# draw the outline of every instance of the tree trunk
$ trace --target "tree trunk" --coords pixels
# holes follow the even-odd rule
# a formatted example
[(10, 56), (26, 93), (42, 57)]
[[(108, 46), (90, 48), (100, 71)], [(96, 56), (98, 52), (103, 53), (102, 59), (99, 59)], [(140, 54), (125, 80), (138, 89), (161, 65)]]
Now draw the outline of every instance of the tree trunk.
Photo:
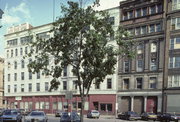
[(84, 114), (84, 104), (85, 102), (83, 94), (81, 97), (81, 109), (80, 118), (81, 122), (84, 122), (84, 118), (83, 120)]

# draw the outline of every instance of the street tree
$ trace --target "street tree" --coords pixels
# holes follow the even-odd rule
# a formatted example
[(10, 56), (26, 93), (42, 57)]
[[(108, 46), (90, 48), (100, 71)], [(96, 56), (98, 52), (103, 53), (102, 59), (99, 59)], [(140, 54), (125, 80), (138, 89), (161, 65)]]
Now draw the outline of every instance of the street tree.
[[(31, 61), (28, 66), (30, 71), (35, 72), (39, 72), (40, 70), (46, 74), (44, 75), (51, 75), (52, 77), (50, 90), (57, 89), (61, 83), (61, 79), (60, 79), (63, 69), (69, 66), (73, 67), (71, 71), (77, 78), (76, 84), (77, 84), (81, 101), (81, 122), (83, 122), (83, 116), (84, 104), (90, 90), (92, 83), (99, 84), (104, 80), (106, 76), (114, 73), (115, 67), (118, 59), (124, 57), (122, 56), (132, 57), (133, 53), (132, 48), (133, 43), (128, 33), (121, 27), (114, 31), (111, 23), (109, 14), (104, 11), (98, 11), (94, 10), (92, 6), (87, 6), (86, 8), (82, 8), (79, 4), (75, 2), (69, 1), (67, 6), (62, 6), (62, 16), (53, 23), (53, 28), (50, 32), (54, 35), (48, 39), (42, 39), (37, 36), (37, 41), (32, 43), (32, 47), (36, 47), (40, 51), (35, 55), (35, 60)], [(116, 46), (109, 43), (109, 36), (115, 35), (114, 41), (116, 41)], [(50, 60), (53, 60), (53, 67), (49, 67), (50, 63), (49, 64)], [(30, 57), (33, 53), (33, 50), (31, 50)]]

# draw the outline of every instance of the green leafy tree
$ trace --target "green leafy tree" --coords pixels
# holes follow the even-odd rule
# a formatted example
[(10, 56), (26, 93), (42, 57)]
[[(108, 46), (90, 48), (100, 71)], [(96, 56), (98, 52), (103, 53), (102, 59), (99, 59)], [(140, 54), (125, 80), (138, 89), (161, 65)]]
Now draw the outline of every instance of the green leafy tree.
[[(59, 79), (61, 76), (63, 69), (64, 68), (71, 65), (73, 74), (77, 77), (77, 84), (82, 104), (81, 109), (81, 122), (83, 122), (83, 114), (85, 99), (88, 95), (91, 85), (94, 80), (96, 84), (100, 84), (104, 80), (107, 75), (113, 74), (115, 69), (115, 65), (117, 62), (118, 56), (120, 57), (125, 55), (131, 58), (133, 54), (132, 49), (133, 44), (128, 33), (121, 27), (114, 31), (107, 12), (99, 11), (94, 10), (91, 6), (84, 8), (80, 7), (78, 3), (68, 1), (68, 7), (64, 6), (63, 5), (62, 10), (63, 16), (58, 19), (54, 24), (53, 29), (50, 31), (53, 33), (53, 37), (46, 40), (37, 37), (37, 41), (32, 44), (33, 48), (35, 46), (40, 50), (38, 54), (34, 57), (37, 59), (28, 64), (30, 71), (35, 72), (43, 71), (47, 75), (51, 75), (53, 78), (51, 82), (50, 90), (57, 89), (61, 82)], [(108, 42), (109, 40), (107, 37), (111, 35), (115, 35), (115, 41), (117, 42), (117, 46), (112, 45)], [(54, 62), (53, 67), (49, 68), (49, 62), (50, 58)], [(30, 57), (33, 52), (29, 54)]]

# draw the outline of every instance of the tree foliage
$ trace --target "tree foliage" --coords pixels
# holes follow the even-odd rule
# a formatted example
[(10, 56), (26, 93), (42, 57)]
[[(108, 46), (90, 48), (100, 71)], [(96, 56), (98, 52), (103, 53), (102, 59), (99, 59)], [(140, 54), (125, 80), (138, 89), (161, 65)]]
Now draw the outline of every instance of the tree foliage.
[[(110, 17), (108, 13), (103, 11), (95, 11), (90, 5), (86, 8), (81, 8), (78, 3), (74, 2), (68, 2), (68, 7), (64, 6), (63, 5), (62, 10), (63, 16), (58, 19), (53, 25), (54, 25), (50, 33), (53, 33), (53, 37), (46, 39), (42, 39), (37, 37), (37, 41), (33, 42), (32, 46), (37, 48), (40, 50), (35, 57), (35, 60), (28, 64), (29, 70), (33, 72), (38, 72), (41, 70), (47, 75), (51, 75), (53, 78), (51, 82), (51, 86), (50, 90), (57, 89), (60, 84), (60, 79), (63, 69), (71, 65), (73, 74), (77, 77), (77, 83), (79, 90), (80, 95), (83, 103), (84, 99), (88, 93), (91, 85), (94, 80), (98, 84), (102, 82), (107, 75), (113, 74), (116, 67), (117, 59), (118, 56), (125, 56), (132, 57), (133, 53), (131, 48), (133, 44), (128, 33), (120, 26), (115, 32), (112, 27), (112, 23), (109, 21)], [(113, 45), (109, 43), (109, 35), (115, 35), (115, 41), (117, 42), (117, 46)], [(50, 67), (49, 60), (53, 60), (53, 67)], [(28, 55), (32, 57), (33, 51)]]

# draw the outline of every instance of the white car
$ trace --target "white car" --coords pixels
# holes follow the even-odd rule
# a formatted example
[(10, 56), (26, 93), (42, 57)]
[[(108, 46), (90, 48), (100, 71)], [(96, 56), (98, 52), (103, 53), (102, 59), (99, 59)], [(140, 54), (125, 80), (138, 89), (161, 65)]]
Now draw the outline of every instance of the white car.
[(100, 116), (100, 115), (99, 111), (95, 110), (90, 110), (87, 114), (87, 118), (99, 118)]
[(32, 111), (29, 115), (25, 117), (25, 122), (48, 122), (48, 118), (44, 112), (42, 111)]

